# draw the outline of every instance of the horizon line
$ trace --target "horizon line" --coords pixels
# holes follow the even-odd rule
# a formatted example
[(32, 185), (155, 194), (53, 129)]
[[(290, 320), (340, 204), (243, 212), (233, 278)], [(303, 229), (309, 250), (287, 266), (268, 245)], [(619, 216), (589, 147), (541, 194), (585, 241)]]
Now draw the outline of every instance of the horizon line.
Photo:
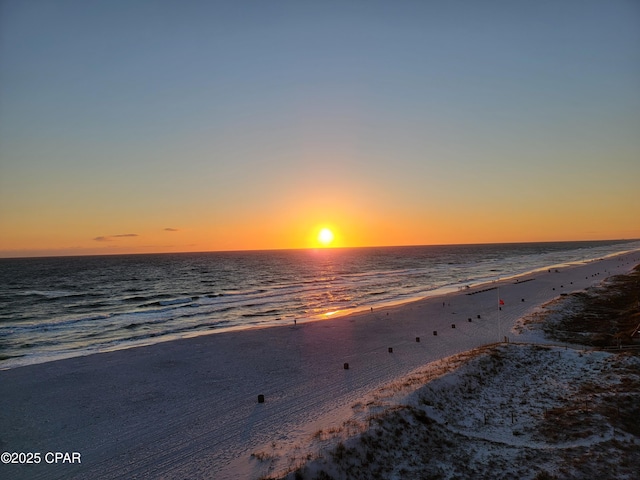
[(317, 247), (283, 248), (245, 249), (186, 251), (172, 251), (120, 253), (113, 252), (109, 253), (63, 254), (28, 255), (5, 256), (6, 252), (0, 252), (0, 260), (11, 259), (66, 258), (89, 257), (126, 256), (159, 255), (207, 254), (220, 253), (244, 253), (302, 251), (331, 251), (365, 249), (386, 248), (442, 247), (453, 246), (471, 246), (504, 245), (542, 244), (559, 243), (567, 243), (628, 242), (640, 241), (640, 238), (619, 239), (561, 240), (529, 241), (494, 242), (466, 243), (431, 244), (380, 245), (361, 246)]

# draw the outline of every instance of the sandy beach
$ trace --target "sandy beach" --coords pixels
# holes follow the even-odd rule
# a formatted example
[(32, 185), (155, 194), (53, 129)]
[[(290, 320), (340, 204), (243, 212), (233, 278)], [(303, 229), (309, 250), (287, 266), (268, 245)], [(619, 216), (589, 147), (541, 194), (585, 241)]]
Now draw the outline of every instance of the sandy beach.
[[(638, 251), (579, 265), (554, 268), (404, 305), (315, 322), (223, 333), (0, 371), (0, 452), (38, 452), (44, 460), (36, 464), (1, 464), (0, 477), (13, 479), (96, 478), (258, 478), (265, 473), (254, 456), (266, 448), (296, 451), (302, 457), (314, 433), (344, 424), (354, 413), (354, 406), (367, 395), (429, 363), (501, 340), (517, 341), (516, 321), (554, 298), (598, 284), (607, 277), (628, 272), (638, 263)], [(45, 457), (48, 452), (80, 453), (81, 463), (47, 462), (56, 456)], [(258, 403), (258, 395), (264, 395), (264, 403)]]

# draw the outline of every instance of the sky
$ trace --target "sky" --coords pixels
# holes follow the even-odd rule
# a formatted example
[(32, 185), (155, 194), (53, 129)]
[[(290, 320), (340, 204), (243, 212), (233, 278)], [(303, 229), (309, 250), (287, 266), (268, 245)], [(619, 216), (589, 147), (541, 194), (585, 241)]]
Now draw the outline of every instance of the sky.
[(0, 5), (0, 256), (72, 255), (319, 247), (316, 234), (324, 227), (333, 230), (335, 247), (615, 239), (640, 238), (640, 2), (635, 0), (481, 1), (259, 1), (1, 0)]

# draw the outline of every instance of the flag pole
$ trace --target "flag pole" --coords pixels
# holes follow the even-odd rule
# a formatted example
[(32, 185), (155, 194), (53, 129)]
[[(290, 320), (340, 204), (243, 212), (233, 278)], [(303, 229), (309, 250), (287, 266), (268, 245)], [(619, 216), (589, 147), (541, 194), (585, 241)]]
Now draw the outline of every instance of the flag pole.
[(500, 313), (501, 308), (500, 305), (500, 300), (499, 285), (497, 289), (498, 301), (498, 310), (497, 312), (498, 320), (497, 324), (498, 328), (498, 343), (501, 343), (501, 332)]

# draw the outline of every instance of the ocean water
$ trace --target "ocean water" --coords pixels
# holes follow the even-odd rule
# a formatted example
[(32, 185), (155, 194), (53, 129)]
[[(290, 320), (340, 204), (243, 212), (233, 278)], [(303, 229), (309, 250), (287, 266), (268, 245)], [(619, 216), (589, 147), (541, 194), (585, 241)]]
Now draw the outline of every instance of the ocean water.
[(402, 303), (442, 292), (556, 265), (589, 261), (616, 253), (640, 248), (640, 241), (579, 242), (405, 247), (310, 250), (199, 253), (9, 259), (0, 259), (0, 369), (33, 363), (232, 329), (288, 324), (395, 303)]

